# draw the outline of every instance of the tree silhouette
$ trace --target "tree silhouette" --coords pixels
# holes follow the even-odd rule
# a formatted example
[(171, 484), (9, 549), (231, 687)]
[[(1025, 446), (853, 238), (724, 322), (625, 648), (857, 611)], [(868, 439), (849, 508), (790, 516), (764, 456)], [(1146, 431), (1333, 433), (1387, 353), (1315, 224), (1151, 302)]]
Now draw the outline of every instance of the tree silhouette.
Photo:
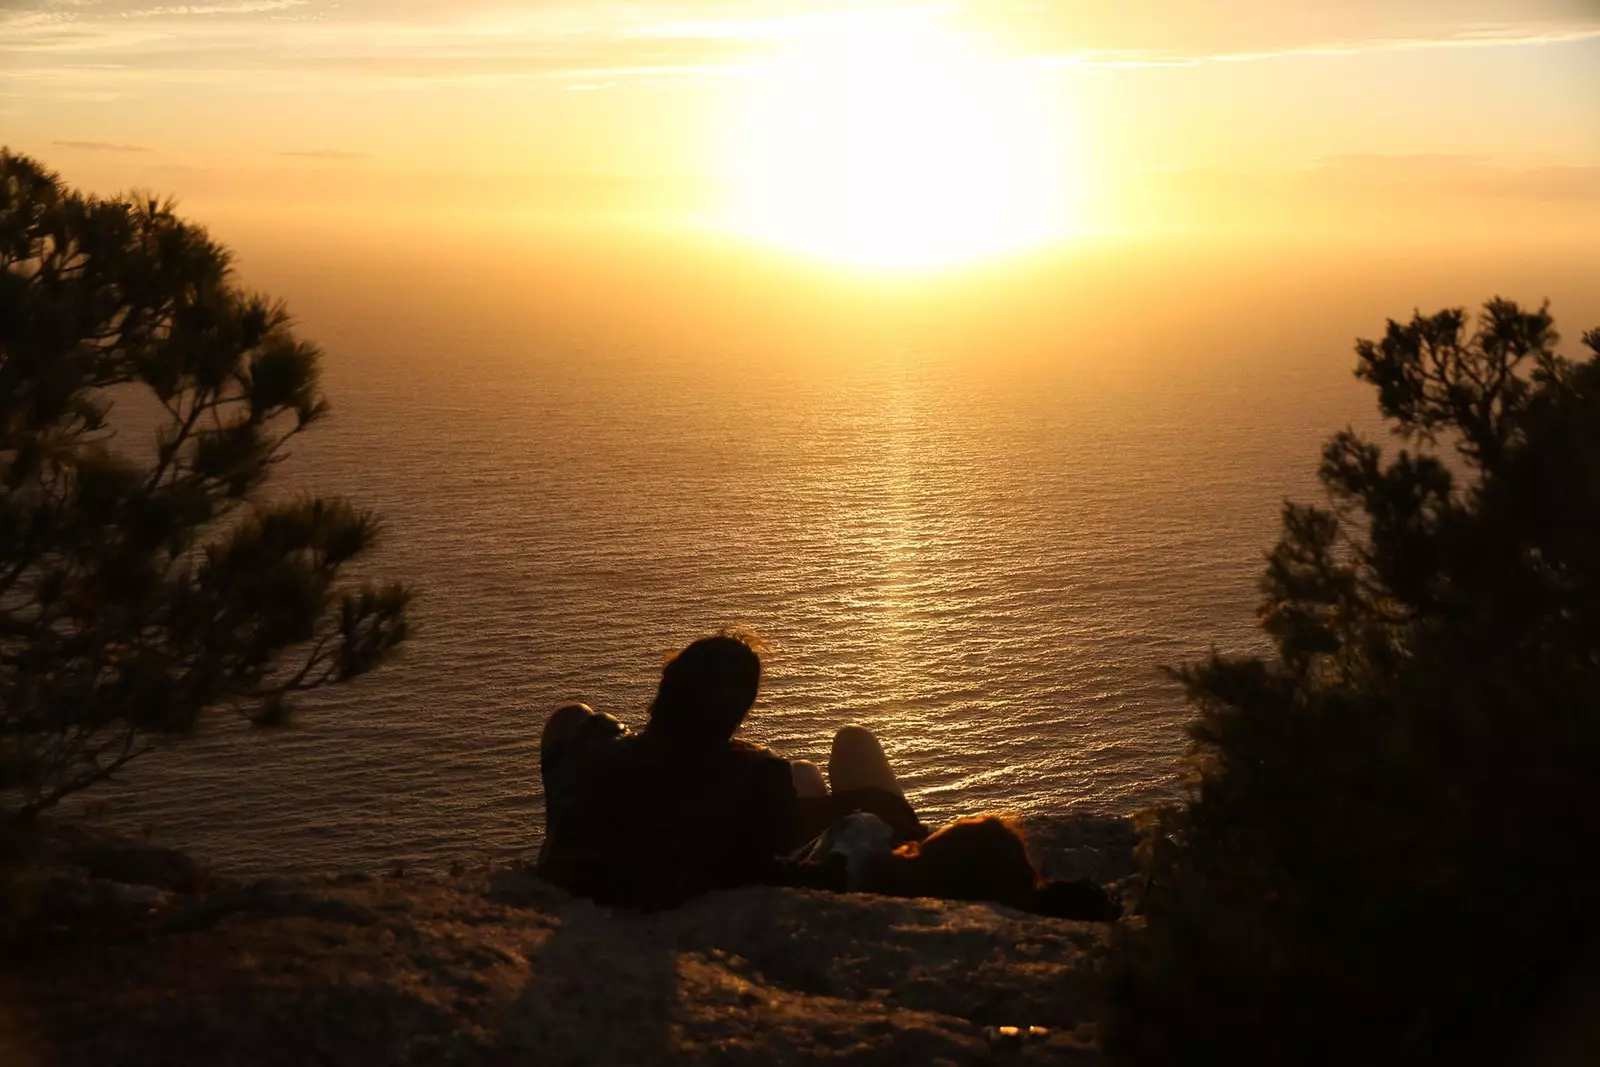
[(1114, 960), (1107, 1047), (1120, 1062), (1479, 1062), (1509, 1063), (1531, 1054), (1534, 1029), (1557, 1030), (1596, 944), (1600, 867), (1588, 853), (1600, 839), (1600, 330), (1583, 338), (1591, 354), (1580, 362), (1558, 356), (1551, 315), (1495, 298), (1473, 326), (1460, 309), (1390, 324), (1382, 340), (1357, 342), (1358, 376), (1376, 386), (1381, 411), (1405, 446), (1389, 459), (1378, 446), (1347, 430), (1325, 445), (1320, 472), (1328, 506), (1285, 506), (1281, 539), (1268, 558), (1259, 617), (1278, 650), (1275, 659), (1216, 657), (1177, 671), (1194, 706), (1192, 801), (1155, 819), (1147, 857), (1151, 880), (1145, 930), (1124, 936)]
[[(284, 721), (292, 694), (352, 678), (378, 665), (405, 637), (407, 592), (402, 586), (353, 585), (340, 573), (374, 544), (375, 518), (338, 499), (267, 500), (260, 491), (291, 440), (328, 411), (318, 387), (318, 351), (292, 335), (284, 308), (236, 288), (226, 250), (174, 214), (172, 203), (134, 197), (95, 199), (66, 188), (56, 175), (25, 157), (0, 150), (0, 802), (0, 815), (25, 819), (112, 775), (163, 735), (189, 731), (208, 709), (231, 708), (266, 726)], [(154, 411), (156, 430), (149, 440), (118, 440), (117, 406)]]

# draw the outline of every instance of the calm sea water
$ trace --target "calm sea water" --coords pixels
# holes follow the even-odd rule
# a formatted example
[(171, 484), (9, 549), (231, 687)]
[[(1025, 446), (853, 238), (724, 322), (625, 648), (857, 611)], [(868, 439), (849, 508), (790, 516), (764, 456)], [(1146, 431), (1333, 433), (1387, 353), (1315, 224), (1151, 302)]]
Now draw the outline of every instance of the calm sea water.
[(113, 823), (141, 826), (237, 871), (317, 869), (500, 859), (530, 850), (543, 823), (535, 742), (543, 713), (573, 698), (639, 722), (664, 656), (687, 640), (731, 621), (753, 626), (776, 648), (746, 734), (791, 755), (823, 760), (834, 728), (856, 722), (878, 730), (915, 804), (934, 820), (985, 809), (1039, 814), (1074, 805), (1119, 814), (1175, 795), (1185, 705), (1157, 668), (1219, 649), (1257, 649), (1255, 584), (1284, 496), (1312, 497), (1317, 446), (1333, 427), (1364, 418), (1371, 401), (1350, 375), (1349, 338), (1379, 322), (1328, 320), (1311, 333), (1271, 320), (1234, 335), (1234, 349), (1189, 352), (1168, 333), (1084, 336), (1072, 320), (1044, 315), (1009, 332), (1013, 361), (967, 340), (888, 328), (832, 344), (817, 360), (762, 361), (758, 329), (745, 349), (689, 360), (654, 356), (649, 335), (635, 337), (626, 358), (538, 328), (539, 307), (508, 307), (503, 318), (413, 315), (395, 294), (340, 295), (284, 275), (307, 332), (328, 347), (327, 384), (337, 415), (300, 444), (283, 480), (355, 496), (387, 517), (387, 541), (372, 570), (416, 585), (416, 634), (400, 662), (347, 688), (307, 701), (299, 728), (265, 735), (224, 723), (153, 758), (101, 795)]

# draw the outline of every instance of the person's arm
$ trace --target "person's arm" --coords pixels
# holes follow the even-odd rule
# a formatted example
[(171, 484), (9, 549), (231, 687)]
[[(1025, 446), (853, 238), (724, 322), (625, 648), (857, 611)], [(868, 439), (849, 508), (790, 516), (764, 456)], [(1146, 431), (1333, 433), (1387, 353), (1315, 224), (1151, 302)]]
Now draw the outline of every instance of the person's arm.
[(844, 893), (848, 888), (848, 858), (840, 853), (831, 853), (818, 860), (805, 860), (784, 856), (775, 857), (764, 884), (796, 888), (805, 888)]
[(541, 876), (572, 889), (570, 873), (576, 854), (594, 835), (585, 831), (581, 797), (584, 781), (602, 747), (628, 733), (627, 727), (610, 715), (598, 713), (584, 704), (569, 704), (557, 710), (547, 721), (541, 737), (540, 768), (545, 804), (545, 833), (535, 868)]
[(924, 840), (929, 833), (905, 798), (899, 793), (876, 787), (863, 787), (829, 795), (824, 799), (827, 807), (804, 813), (811, 819), (824, 818), (823, 829), (837, 820), (855, 812), (862, 812), (876, 816), (892, 828), (895, 843)]
[(816, 864), (788, 859), (797, 816), (797, 798), (787, 762), (770, 756), (747, 765), (742, 786), (726, 802), (734, 806), (728, 826), (730, 832), (714, 881), (719, 888), (759, 884), (829, 887), (833, 875)]
[(573, 751), (597, 742), (615, 739), (628, 733), (628, 728), (613, 716), (595, 711), (586, 704), (574, 703), (559, 708), (548, 718), (542, 731), (540, 752), (541, 770), (546, 775)]

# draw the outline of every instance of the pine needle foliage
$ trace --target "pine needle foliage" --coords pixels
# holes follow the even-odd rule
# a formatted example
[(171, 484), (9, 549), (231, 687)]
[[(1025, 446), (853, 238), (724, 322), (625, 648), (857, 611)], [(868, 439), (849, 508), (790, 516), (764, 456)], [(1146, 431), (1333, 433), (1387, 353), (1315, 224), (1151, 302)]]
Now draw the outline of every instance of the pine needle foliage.
[(1600, 330), (1587, 333), (1583, 359), (1561, 357), (1551, 315), (1495, 298), (1474, 322), (1460, 309), (1390, 323), (1382, 339), (1357, 342), (1357, 376), (1370, 383), (1401, 447), (1392, 453), (1346, 429), (1322, 450), (1326, 506), (1285, 505), (1280, 540), (1268, 557), (1259, 616), (1278, 653), (1269, 659), (1216, 656), (1175, 671), (1194, 706), (1191, 801), (1154, 815), (1145, 857), (1151, 884), (1143, 927), (1125, 933), (1113, 953), (1106, 1046), (1115, 1063), (1546, 1063), (1599, 989), (1600, 867), (1592, 853), (1600, 839)]
[[(98, 198), (74, 191), (38, 162), (0, 149), (0, 818), (26, 819), (111, 776), (163, 736), (188, 733), (213, 709), (228, 709), (267, 726), (285, 721), (293, 695), (356, 677), (380, 664), (406, 636), (406, 588), (350, 582), (342, 572), (375, 545), (376, 517), (336, 498), (269, 499), (262, 490), (290, 442), (325, 416), (316, 348), (294, 336), (284, 307), (237, 287), (226, 250), (160, 200), (137, 196)], [(153, 412), (144, 422), (119, 418), (119, 409)]]

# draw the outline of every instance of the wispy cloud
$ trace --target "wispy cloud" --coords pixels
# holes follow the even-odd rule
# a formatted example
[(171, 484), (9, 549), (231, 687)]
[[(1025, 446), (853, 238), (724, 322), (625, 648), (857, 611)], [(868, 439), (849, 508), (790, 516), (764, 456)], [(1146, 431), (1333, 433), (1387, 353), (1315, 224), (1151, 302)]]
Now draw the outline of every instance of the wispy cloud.
[(52, 143), (58, 147), (87, 151), (118, 153), (142, 153), (150, 151), (144, 146), (99, 141), (77, 140), (57, 140)]
[(277, 154), (286, 157), (290, 157), (330, 161), (357, 161), (371, 158), (370, 153), (333, 149), (305, 149), (281, 151)]
[(1592, 208), (1600, 203), (1600, 165), (1554, 165), (1524, 166), (1507, 163), (1488, 155), (1443, 153), (1349, 153), (1323, 157), (1306, 166), (1276, 169), (1211, 167), (1152, 170), (1133, 176), (1132, 180), (1147, 188), (1179, 189), (1215, 199), (1231, 198), (1246, 202), (1277, 198), (1325, 200), (1330, 194), (1371, 198), (1395, 206), (1406, 206), (1449, 198), (1471, 198), (1481, 202), (1574, 202)]
[[(402, 86), (547, 78), (589, 86), (614, 81), (691, 81), (741, 76), (773, 42), (856, 16), (798, 0), (661, 0), (648, 6), (572, 0), (517, 6), (506, 0), (215, 0), (164, 4), (147, 0), (0, 0), (0, 81), (30, 79), (49, 92), (136, 90), (154, 84), (255, 86), (267, 92), (294, 91), (333, 83)], [(1071, 7), (999, 0), (916, 4), (925, 14), (983, 28), (1014, 20), (997, 38), (1018, 61), (1050, 67), (1120, 68), (1179, 67), (1432, 49), (1524, 48), (1600, 39), (1600, 12), (1558, 0), (1520, 0), (1529, 14), (1510, 0), (1455, 0), (1471, 9), (1453, 20), (1443, 3), (1425, 19), (1398, 20), (1370, 4), (1262, 4), (1255, 17), (1219, 22), (1205, 5), (1175, 0), (1084, 1)], [(1288, 8), (1315, 8), (1319, 16), (1286, 20), (1279, 13)]]
[(1509, 27), (1496, 30), (1477, 30), (1430, 38), (1382, 38), (1339, 40), (1246, 51), (1223, 51), (1197, 54), (1135, 50), (1087, 51), (1037, 57), (1039, 61), (1050, 65), (1115, 68), (1165, 67), (1189, 67), (1215, 63), (1246, 63), (1306, 57), (1341, 57), (1375, 53), (1441, 49), (1528, 47), (1579, 42), (1600, 39), (1600, 23), (1547, 29)]
[(1308, 182), (1318, 185), (1384, 191), (1409, 190), (1420, 197), (1444, 195), (1473, 195), (1509, 200), (1600, 204), (1600, 166), (1580, 165), (1520, 167), (1501, 164), (1489, 156), (1473, 154), (1392, 154), (1360, 153), (1325, 157), (1303, 175)]
[(246, 15), (279, 12), (308, 6), (310, 0), (238, 0), (232, 3), (206, 4), (181, 4), (150, 7), (116, 13), (116, 17), (123, 19), (152, 19), (191, 16)]

